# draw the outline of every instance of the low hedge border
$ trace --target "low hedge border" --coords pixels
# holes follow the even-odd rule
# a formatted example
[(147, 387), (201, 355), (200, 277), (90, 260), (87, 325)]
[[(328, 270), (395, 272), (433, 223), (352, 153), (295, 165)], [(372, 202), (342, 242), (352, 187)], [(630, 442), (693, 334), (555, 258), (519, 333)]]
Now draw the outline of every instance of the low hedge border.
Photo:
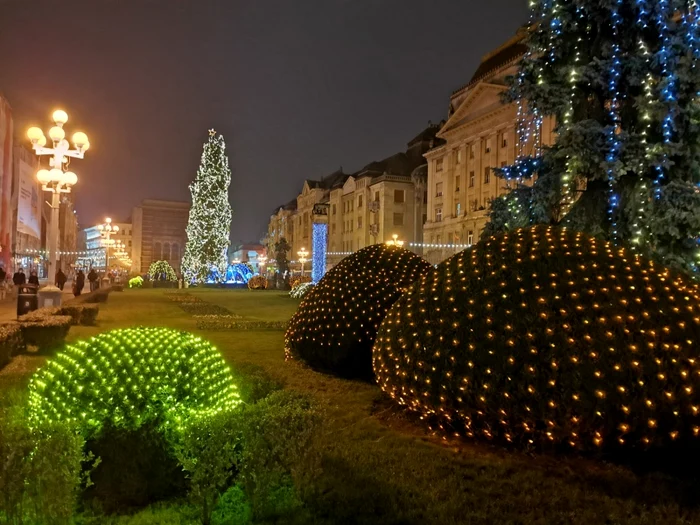
[(14, 356), (23, 352), (26, 347), (20, 325), (16, 323), (1, 325), (0, 328), (0, 369), (9, 363)]
[(66, 304), (72, 305), (79, 304), (88, 304), (103, 303), (107, 301), (109, 295), (113, 290), (111, 286), (106, 288), (100, 288), (92, 292), (89, 292), (85, 294), (82, 294), (66, 302)]
[(19, 318), (19, 322), (40, 322), (52, 316), (67, 316), (71, 317), (71, 324), (74, 325), (92, 326), (96, 324), (97, 316), (99, 312), (99, 304), (68, 304), (60, 307), (42, 308), (24, 315)]
[(213, 319), (210, 317), (197, 319), (196, 324), (198, 329), (214, 331), (237, 330), (286, 330), (287, 326), (287, 321), (266, 321), (248, 320), (232, 318), (227, 318), (222, 316), (217, 319)]
[(64, 344), (72, 323), (72, 316), (53, 315), (47, 316), (42, 320), (30, 321), (20, 321), (19, 326), (21, 330), (24, 344), (37, 347), (38, 351), (42, 353), (56, 349)]

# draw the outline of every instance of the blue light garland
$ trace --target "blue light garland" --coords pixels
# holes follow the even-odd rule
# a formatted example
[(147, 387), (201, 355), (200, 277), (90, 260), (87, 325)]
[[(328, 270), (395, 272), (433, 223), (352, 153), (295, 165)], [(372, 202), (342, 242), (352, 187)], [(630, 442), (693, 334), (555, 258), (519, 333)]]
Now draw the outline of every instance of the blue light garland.
[(324, 276), (326, 269), (327, 241), (328, 233), (328, 225), (324, 223), (313, 223), (312, 228), (312, 282), (317, 283)]
[(620, 61), (619, 32), (619, 28), (621, 20), (619, 10), (622, 4), (622, 0), (617, 0), (611, 14), (612, 19), (613, 39), (610, 74), (608, 85), (610, 96), (609, 114), (610, 122), (607, 139), (609, 149), (606, 158), (608, 166), (607, 172), (608, 182), (608, 218), (610, 222), (613, 240), (617, 238), (617, 224), (615, 216), (615, 211), (619, 204), (619, 197), (616, 193), (615, 164), (619, 155), (620, 143), (617, 137), (617, 132), (620, 125), (620, 117), (618, 111), (619, 97)]

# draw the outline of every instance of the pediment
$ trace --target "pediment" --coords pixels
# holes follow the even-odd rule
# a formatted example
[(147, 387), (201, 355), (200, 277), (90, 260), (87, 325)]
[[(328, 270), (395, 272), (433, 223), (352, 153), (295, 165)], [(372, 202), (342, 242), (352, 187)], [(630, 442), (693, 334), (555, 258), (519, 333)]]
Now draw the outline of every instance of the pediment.
[(343, 194), (354, 192), (356, 188), (356, 181), (354, 177), (350, 176), (346, 181), (343, 186)]
[(503, 107), (502, 95), (509, 87), (502, 85), (483, 82), (477, 84), (464, 99), (460, 105), (439, 132), (437, 136), (441, 138), (447, 133), (473, 120), (475, 120)]

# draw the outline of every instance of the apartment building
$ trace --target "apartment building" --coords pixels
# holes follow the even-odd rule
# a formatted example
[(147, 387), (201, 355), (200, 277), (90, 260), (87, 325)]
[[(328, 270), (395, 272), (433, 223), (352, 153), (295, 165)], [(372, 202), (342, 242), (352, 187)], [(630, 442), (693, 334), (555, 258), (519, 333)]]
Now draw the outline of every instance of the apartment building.
[(469, 82), (451, 95), (447, 121), (436, 135), (445, 142), (426, 153), (428, 173), (427, 211), (428, 215), (424, 229), (424, 256), (432, 263), (437, 263), (477, 241), (488, 219), (488, 211), (492, 200), (509, 191), (506, 183), (495, 175), (494, 169), (512, 164), (519, 155), (532, 153), (533, 148), (554, 142), (554, 122), (547, 118), (532, 134), (527, 144), (520, 144), (516, 130), (519, 118), (517, 104), (504, 102), (502, 98), (507, 89), (507, 78), (517, 73), (518, 63), (526, 51), (523, 35), (519, 34), (499, 48), (483, 57), (479, 66)]

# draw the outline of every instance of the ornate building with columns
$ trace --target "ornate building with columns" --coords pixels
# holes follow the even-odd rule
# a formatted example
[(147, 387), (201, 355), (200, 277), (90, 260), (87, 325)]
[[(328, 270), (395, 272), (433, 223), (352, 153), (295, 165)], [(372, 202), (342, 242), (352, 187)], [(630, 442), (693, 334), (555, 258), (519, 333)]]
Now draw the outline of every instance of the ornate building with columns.
[(447, 121), (436, 135), (445, 142), (424, 155), (428, 162), (427, 218), (424, 228), (424, 256), (432, 263), (438, 263), (477, 241), (488, 219), (488, 211), (492, 200), (508, 191), (507, 184), (496, 176), (493, 170), (513, 163), (519, 154), (529, 154), (533, 148), (552, 143), (554, 139), (554, 122), (546, 118), (527, 144), (519, 144), (516, 129), (518, 125), (518, 109), (516, 103), (504, 103), (502, 98), (507, 89), (507, 78), (516, 74), (518, 63), (526, 51), (522, 34), (518, 34), (499, 48), (483, 57), (479, 66), (469, 82), (451, 95)]

